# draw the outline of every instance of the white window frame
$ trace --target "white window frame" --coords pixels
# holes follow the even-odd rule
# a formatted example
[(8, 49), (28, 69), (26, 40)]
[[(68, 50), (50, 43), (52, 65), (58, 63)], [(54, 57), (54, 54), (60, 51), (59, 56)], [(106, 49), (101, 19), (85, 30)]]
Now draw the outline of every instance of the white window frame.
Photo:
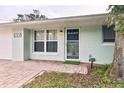
[[(34, 50), (36, 49), (34, 47), (35, 42), (44, 42), (44, 46), (45, 44), (45, 37), (44, 35), (44, 40), (35, 40), (35, 31), (43, 31), (45, 36), (45, 31), (43, 30), (33, 30), (33, 52), (39, 52)], [(38, 51), (42, 53), (45, 52), (45, 45), (44, 47), (44, 51)]]
[(102, 45), (105, 46), (115, 46), (115, 43), (113, 42), (103, 42)]
[[(58, 32), (57, 29), (47, 29), (46, 32), (46, 44), (45, 44), (46, 46), (47, 42), (57, 42), (57, 51), (58, 53), (58, 34), (56, 32), (57, 38), (56, 40), (47, 40), (47, 30), (56, 30), (54, 31)], [(47, 45), (46, 48), (46, 52), (49, 53), (55, 53), (57, 52), (47, 52)]]
[[(33, 53), (40, 54), (48, 54), (46, 53), (50, 54), (54, 54), (58, 53), (58, 49), (59, 51), (58, 46), (58, 30), (56, 29), (45, 29), (41, 30), (33, 30), (33, 36), (32, 34), (33, 40), (33, 45), (32, 43), (33, 47), (32, 46)], [(46, 45), (47, 41), (56, 41), (57, 43), (57, 52), (47, 52), (46, 49), (47, 51), (46, 47), (47, 49)], [(56, 32), (57, 38), (57, 40), (47, 40), (47, 30), (56, 30), (57, 34)], [(44, 42), (44, 52), (40, 51), (35, 51), (34, 48), (34, 44), (36, 41), (38, 42), (42, 41), (40, 42)], [(35, 40), (34, 35), (35, 37), (35, 31), (44, 31), (44, 40)]]

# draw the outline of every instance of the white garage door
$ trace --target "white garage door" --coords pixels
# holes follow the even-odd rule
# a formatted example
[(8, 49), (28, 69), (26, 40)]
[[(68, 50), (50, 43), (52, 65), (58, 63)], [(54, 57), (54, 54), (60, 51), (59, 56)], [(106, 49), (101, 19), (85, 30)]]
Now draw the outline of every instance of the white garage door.
[(11, 60), (12, 58), (12, 34), (11, 30), (5, 29), (0, 29), (0, 59), (7, 59)]

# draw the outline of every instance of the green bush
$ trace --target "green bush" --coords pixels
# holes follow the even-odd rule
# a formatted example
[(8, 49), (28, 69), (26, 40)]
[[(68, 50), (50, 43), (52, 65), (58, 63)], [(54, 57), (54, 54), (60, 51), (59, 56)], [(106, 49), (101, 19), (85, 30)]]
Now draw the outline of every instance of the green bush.
[(100, 69), (104, 71), (106, 71), (108, 69), (109, 65), (108, 64), (105, 64), (101, 65)]
[(104, 72), (100, 69), (96, 69), (95, 74), (96, 75), (98, 76), (103, 75)]
[(109, 65), (108, 64), (104, 64), (99, 67), (101, 68), (97, 68), (95, 72), (96, 75), (104, 75), (105, 71), (108, 69)]
[(110, 84), (108, 83), (112, 83), (112, 80), (105, 76), (105, 77), (102, 78), (103, 83)]
[(94, 88), (100, 88), (100, 86), (98, 85), (94, 85)]
[(120, 84), (116, 84), (116, 88), (123, 88), (124, 86), (123, 84), (119, 83)]
[(84, 78), (82, 76), (80, 79), (80, 83), (83, 84), (84, 82)]
[(116, 88), (123, 88), (124, 86), (124, 81), (122, 79), (121, 81), (117, 81), (114, 83)]

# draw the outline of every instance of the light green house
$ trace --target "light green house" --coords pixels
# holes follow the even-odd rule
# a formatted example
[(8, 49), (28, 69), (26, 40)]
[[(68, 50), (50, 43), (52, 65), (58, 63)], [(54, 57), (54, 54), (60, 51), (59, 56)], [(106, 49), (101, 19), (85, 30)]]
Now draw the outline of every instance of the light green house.
[(114, 39), (115, 35), (111, 28), (106, 28), (108, 27), (104, 26), (104, 21), (107, 15), (108, 14), (98, 14), (96, 15), (92, 15), (80, 16), (70, 17), (51, 19), (39, 21), (22, 22), (14, 23), (10, 23), (0, 24), (0, 59), (3, 59), (15, 61), (22, 61), (31, 59), (34, 60), (53, 60), (57, 61), (74, 60), (78, 60), (81, 62), (89, 63), (89, 58), (92, 57), (96, 59), (95, 63), (100, 64), (108, 64), (112, 62), (114, 50)]

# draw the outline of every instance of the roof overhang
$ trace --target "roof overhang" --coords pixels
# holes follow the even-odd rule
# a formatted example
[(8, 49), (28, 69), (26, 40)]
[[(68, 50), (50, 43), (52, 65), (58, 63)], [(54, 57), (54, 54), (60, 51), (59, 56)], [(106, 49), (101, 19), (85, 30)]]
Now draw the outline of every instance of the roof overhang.
[(40, 21), (36, 21), (24, 22), (6, 23), (0, 24), (0, 28), (7, 27), (28, 27), (26, 28), (30, 27), (28, 28), (43, 27), (47, 26), (50, 27), (62, 27), (77, 26), (90, 26), (99, 25), (103, 25), (104, 22), (107, 16), (107, 14), (97, 14), (95, 15), (78, 16), (70, 17), (59, 18), (44, 20)]

